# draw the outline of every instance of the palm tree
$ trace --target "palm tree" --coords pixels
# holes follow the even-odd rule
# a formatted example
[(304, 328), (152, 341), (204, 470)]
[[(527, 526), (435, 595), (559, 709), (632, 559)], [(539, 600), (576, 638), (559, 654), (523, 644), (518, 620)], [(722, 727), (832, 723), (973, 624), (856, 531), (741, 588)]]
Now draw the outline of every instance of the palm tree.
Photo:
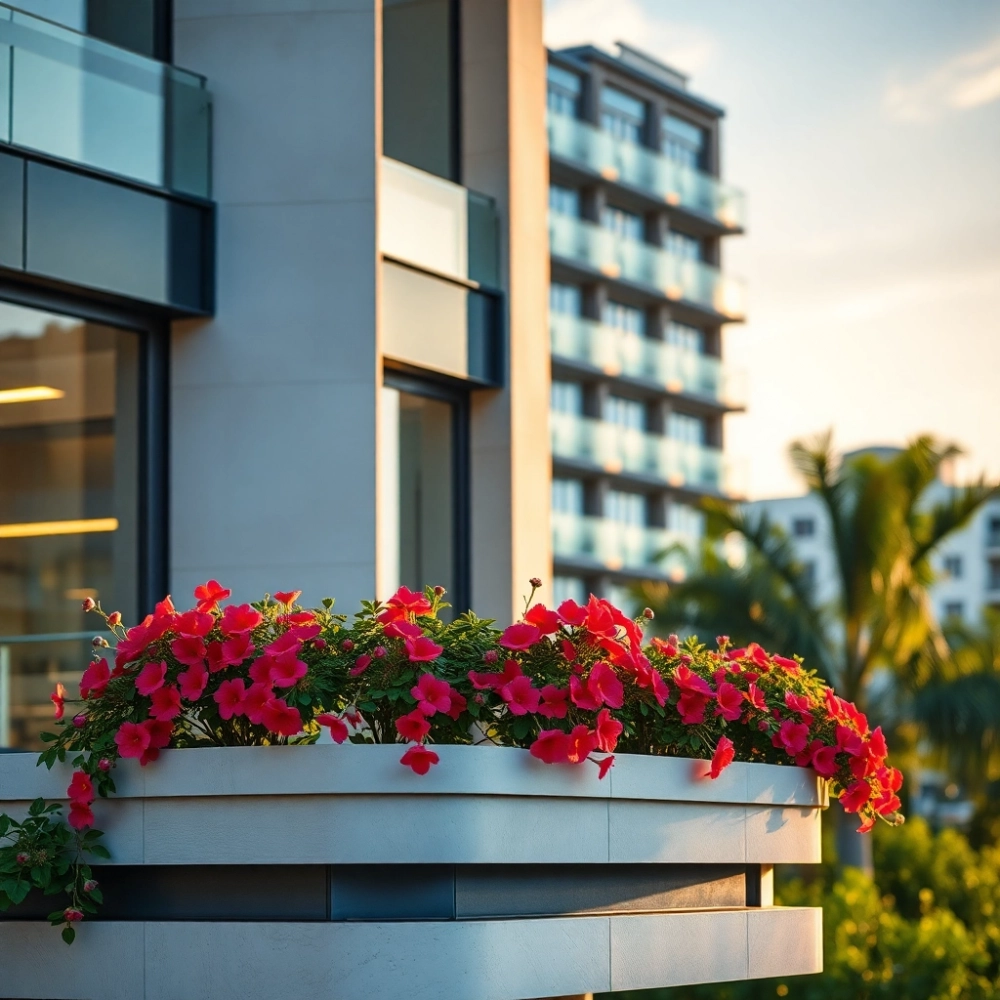
[[(721, 501), (706, 501), (709, 535), (699, 572), (660, 595), (648, 588), (644, 594), (662, 624), (707, 636), (725, 632), (740, 644), (754, 640), (767, 648), (799, 652), (835, 685), (839, 693), (866, 709), (872, 675), (882, 667), (910, 688), (947, 657), (948, 647), (931, 610), (927, 590), (933, 579), (931, 556), (944, 539), (965, 525), (983, 503), (999, 491), (982, 480), (968, 487), (951, 491), (945, 501), (930, 506), (927, 494), (945, 462), (957, 454), (958, 448), (921, 436), (894, 454), (860, 453), (843, 460), (834, 453), (829, 432), (810, 442), (792, 444), (790, 458), (811, 492), (818, 497), (828, 520), (838, 587), (837, 600), (824, 607), (816, 602), (810, 582), (787, 536), (764, 514), (751, 514)], [(854, 836), (854, 820), (838, 812), (838, 852), (842, 862), (871, 870), (870, 839)], [(718, 552), (717, 540), (733, 533), (743, 542), (747, 556), (742, 566), (732, 567)]]

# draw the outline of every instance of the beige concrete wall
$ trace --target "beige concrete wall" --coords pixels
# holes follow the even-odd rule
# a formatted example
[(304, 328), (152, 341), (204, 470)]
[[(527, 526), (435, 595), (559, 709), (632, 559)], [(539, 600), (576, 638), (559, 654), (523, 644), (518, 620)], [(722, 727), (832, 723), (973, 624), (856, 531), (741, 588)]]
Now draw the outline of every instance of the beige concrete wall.
[(472, 604), (480, 614), (505, 620), (520, 613), (530, 577), (541, 576), (546, 584), (543, 599), (550, 593), (552, 565), (549, 519), (551, 465), (548, 432), (550, 369), (547, 320), (549, 260), (546, 222), (548, 166), (545, 126), (545, 51), (542, 39), (542, 0), (463, 0), (461, 14), (463, 183), (496, 198), (501, 217), (501, 267), (507, 293), (509, 370), (505, 389), (474, 394), (472, 412)]

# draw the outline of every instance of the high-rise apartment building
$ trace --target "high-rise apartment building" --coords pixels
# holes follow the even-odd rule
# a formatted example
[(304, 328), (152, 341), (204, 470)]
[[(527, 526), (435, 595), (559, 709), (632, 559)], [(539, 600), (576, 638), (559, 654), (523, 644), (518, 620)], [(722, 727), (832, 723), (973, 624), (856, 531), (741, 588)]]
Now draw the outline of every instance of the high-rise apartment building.
[(685, 76), (623, 43), (616, 56), (590, 46), (548, 52), (547, 105), (550, 166), (549, 209), (551, 266), (550, 325), (552, 363), (553, 545), (556, 596), (579, 599), (592, 591), (628, 604), (627, 587), (639, 579), (675, 579), (687, 569), (684, 551), (696, 550), (704, 526), (697, 500), (706, 495), (729, 495), (734, 487), (722, 452), (724, 415), (739, 407), (739, 382), (723, 362), (723, 327), (744, 318), (743, 286), (721, 270), (722, 239), (744, 231), (744, 195), (721, 181), (721, 109), (691, 93)]

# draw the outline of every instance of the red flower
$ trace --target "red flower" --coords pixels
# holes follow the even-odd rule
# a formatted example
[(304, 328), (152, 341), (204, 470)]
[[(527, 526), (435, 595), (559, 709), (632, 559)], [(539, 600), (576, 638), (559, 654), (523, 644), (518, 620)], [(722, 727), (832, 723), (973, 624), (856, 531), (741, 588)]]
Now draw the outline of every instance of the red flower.
[(93, 826), (95, 820), (93, 812), (89, 804), (75, 802), (71, 802), (67, 818), (68, 824), (76, 830), (81, 830)]
[(533, 686), (530, 678), (523, 676), (518, 676), (502, 687), (499, 692), (506, 704), (511, 714), (520, 716), (538, 711), (540, 703), (541, 692)]
[(872, 791), (870, 785), (865, 781), (859, 780), (850, 785), (840, 794), (840, 802), (846, 812), (851, 813), (857, 813), (871, 798)]
[(789, 719), (782, 722), (778, 732), (773, 738), (773, 742), (776, 747), (783, 747), (791, 756), (800, 753), (807, 745), (809, 737), (809, 727), (803, 723), (795, 723)]
[(341, 718), (329, 713), (322, 713), (316, 716), (316, 722), (322, 726), (326, 726), (330, 731), (332, 739), (338, 744), (342, 744), (348, 737), (349, 733), (347, 725)]
[(858, 756), (862, 753), (863, 743), (861, 736), (853, 730), (845, 726), (839, 725), (836, 728), (836, 737), (838, 748), (853, 756)]
[(789, 673), (799, 673), (801, 669), (799, 664), (794, 660), (781, 656), (775, 655), (771, 658), (773, 663), (781, 667)]
[(601, 707), (601, 703), (591, 690), (588, 685), (584, 683), (575, 674), (570, 677), (570, 698), (577, 707), (587, 711), (596, 711)]
[(194, 596), (197, 602), (197, 610), (201, 612), (210, 612), (216, 609), (219, 601), (227, 599), (231, 596), (231, 590), (223, 588), (216, 580), (210, 580), (205, 583), (194, 588)]
[(203, 664), (206, 656), (206, 647), (202, 637), (181, 636), (173, 640), (170, 644), (171, 651), (176, 659), (181, 663), (189, 666), (197, 664)]
[[(240, 665), (254, 652), (255, 648), (251, 641), (249, 633), (244, 633), (226, 639), (222, 644), (221, 662), (222, 667)], [(222, 668), (215, 668), (213, 664), (213, 671)]]
[(411, 768), (416, 774), (421, 775), (427, 774), (431, 766), (439, 762), (440, 756), (423, 745), (419, 744), (409, 748), (400, 759), (400, 763)]
[(798, 695), (791, 691), (785, 691), (785, 703), (787, 707), (799, 714), (801, 721), (808, 725), (812, 723), (813, 717), (810, 711), (812, 706), (808, 698), (802, 695)]
[(423, 741), (430, 732), (431, 726), (424, 715), (417, 708), (413, 711), (395, 720), (395, 726), (400, 735), (406, 740), (419, 743)]
[(719, 778), (720, 773), (734, 761), (735, 753), (733, 742), (726, 736), (721, 736), (718, 741), (711, 761), (711, 765), (709, 775), (713, 779)]
[(64, 920), (68, 922), (77, 922), (83, 920), (83, 914), (81, 910), (73, 907), (68, 907), (63, 912)]
[(237, 605), (239, 606), (230, 605), (224, 609), (220, 625), (221, 631), (227, 636), (248, 633), (263, 622), (263, 615), (249, 604)]
[(219, 714), (222, 719), (227, 720), (245, 713), (244, 701), (247, 693), (244, 681), (241, 677), (223, 681), (214, 693), (213, 698), (219, 706)]
[(302, 590), (294, 590), (296, 591), (284, 592), (276, 592), (272, 595), (277, 602), (289, 607), (301, 596)]
[[(172, 722), (166, 720), (148, 719), (141, 725), (150, 735), (150, 746), (147, 752), (155, 755), (149, 759), (156, 759), (159, 750), (169, 745), (173, 730)], [(140, 757), (140, 764), (146, 763)]]
[[(820, 745), (813, 751), (812, 756), (811, 765), (816, 772), (822, 777), (830, 778), (837, 772), (836, 755), (838, 751), (837, 747), (831, 746)], [(814, 740), (814, 744), (820, 742)]]
[(613, 766), (615, 757), (610, 755), (598, 762), (599, 772), (599, 780), (602, 780)]
[(164, 684), (167, 671), (167, 665), (165, 661), (148, 663), (135, 678), (135, 687), (140, 695), (149, 696)]
[(524, 614), (524, 621), (537, 627), (542, 635), (550, 635), (555, 633), (559, 630), (560, 622), (559, 615), (554, 611), (547, 609), (543, 604), (536, 604)]
[(582, 607), (572, 600), (567, 600), (562, 602), (557, 610), (557, 614), (564, 624), (571, 626), (581, 626), (586, 619), (587, 613), (586, 608)]
[(262, 722), (269, 731), (278, 735), (291, 736), (297, 735), (302, 730), (302, 721), (298, 709), (290, 706), (281, 698), (273, 697), (264, 702), (262, 709)]
[(467, 708), (467, 701), (465, 697), (452, 688), (450, 692), (451, 706), (446, 714), (452, 719), (457, 721), (460, 716)]
[(569, 690), (549, 684), (543, 687), (540, 692), (542, 700), (537, 710), (540, 715), (547, 718), (565, 718), (568, 710), (568, 704)]
[(612, 717), (608, 709), (602, 709), (598, 715), (595, 730), (598, 748), (609, 754), (614, 751), (619, 737), (624, 727), (620, 721)]
[(173, 627), (177, 634), (190, 638), (203, 638), (210, 632), (215, 622), (214, 616), (199, 610), (191, 610), (174, 618)]
[(416, 637), (406, 638), (404, 642), (410, 662), (429, 662), (440, 656), (443, 651), (443, 647), (435, 643), (428, 637), (422, 635)]
[(861, 824), (856, 831), (858, 833), (867, 833), (871, 831), (875, 825), (876, 821), (875, 816), (869, 816), (864, 818)]
[(154, 718), (165, 721), (169, 721), (177, 717), (181, 711), (181, 698), (179, 690), (173, 686), (165, 686), (156, 690), (152, 696), (152, 703), (149, 714)]
[(404, 618), (390, 620), (385, 626), (384, 631), (386, 636), (406, 639), (407, 638), (417, 638), (423, 635), (422, 629), (414, 623), (409, 621)]
[(743, 698), (741, 692), (732, 684), (728, 682), (723, 682), (718, 685), (716, 693), (717, 706), (714, 715), (720, 715), (727, 721), (734, 722), (739, 720), (741, 714)]
[(439, 711), (447, 714), (451, 706), (451, 686), (445, 681), (439, 679), (429, 673), (425, 673), (420, 678), (417, 684), (411, 690), (411, 695), (417, 700), (419, 709), (424, 715), (432, 716)]
[(91, 777), (82, 771), (74, 771), (67, 792), (67, 796), (71, 803), (87, 806), (94, 801), (95, 793)]
[(208, 671), (203, 663), (190, 666), (188, 670), (178, 675), (177, 680), (181, 697), (185, 700), (195, 702), (201, 697), (206, 687), (209, 675)]
[(119, 749), (120, 756), (124, 758), (139, 758), (150, 746), (150, 733), (144, 726), (131, 722), (124, 722), (115, 735), (115, 741)]
[(64, 705), (66, 694), (66, 690), (63, 684), (57, 683), (56, 688), (50, 696), (50, 699), (53, 703), (55, 707), (54, 716), (57, 720), (62, 719), (64, 715)]
[(412, 591), (402, 585), (393, 596), (387, 601), (388, 605), (400, 608), (409, 614), (422, 615), (430, 612), (432, 608), (431, 602), (422, 592)]
[(103, 658), (95, 662), (90, 663), (82, 675), (80, 682), (80, 692), (82, 698), (99, 698), (103, 695), (110, 678), (110, 670), (107, 660)]
[(889, 789), (883, 789), (877, 798), (872, 803), (874, 809), (879, 815), (886, 816), (899, 810), (901, 806), (900, 799)]
[(574, 727), (569, 736), (569, 745), (566, 758), (569, 763), (581, 763), (588, 758), (591, 752), (597, 748), (598, 742), (597, 735), (582, 724)]
[(286, 652), (273, 657), (269, 672), (269, 678), (272, 685), (276, 687), (291, 687), (300, 679), (306, 675), (308, 669), (306, 663), (295, 656), (294, 652), (290, 650)]
[(357, 676), (364, 672), (369, 666), (372, 660), (371, 656), (367, 654), (363, 654), (356, 659), (354, 667), (350, 668), (349, 675), (352, 677)]
[(500, 640), (500, 644), (509, 650), (520, 651), (527, 650), (542, 637), (541, 630), (535, 625), (520, 621), (506, 628)]
[(888, 750), (884, 735), (880, 727), (878, 727), (872, 733), (866, 746), (867, 753), (872, 757), (880, 764), (885, 759), (888, 754)]
[(164, 599), (156, 603), (154, 610), (154, 618), (160, 618), (168, 617), (174, 616), (176, 609), (169, 594)]
[(702, 696), (707, 699), (712, 697), (714, 693), (707, 681), (691, 671), (689, 667), (682, 664), (674, 670), (674, 680), (681, 691)]
[(759, 710), (763, 710), (767, 707), (763, 693), (755, 683), (751, 682), (746, 692), (742, 696), (749, 702), (751, 706)]
[(770, 658), (766, 652), (757, 643), (750, 643), (746, 650), (746, 656), (751, 659), (762, 671), (767, 672), (770, 667)]
[(567, 761), (570, 748), (570, 738), (568, 734), (556, 729), (542, 730), (529, 749), (530, 754), (546, 763), (558, 763)]
[(243, 711), (250, 722), (256, 725), (262, 724), (263, 719), (263, 706), (272, 697), (273, 693), (269, 685), (265, 683), (255, 683), (248, 689), (242, 704)]
[(612, 708), (621, 708), (624, 700), (624, 689), (621, 681), (611, 667), (603, 661), (599, 661), (594, 666), (587, 680), (587, 687), (599, 704), (604, 704)]
[(680, 695), (677, 704), (678, 711), (684, 724), (695, 725), (704, 723), (704, 715), (709, 699), (705, 696), (687, 691)]
[(668, 658), (675, 658), (678, 654), (678, 648), (674, 643), (666, 641), (658, 637), (653, 637), (651, 641), (654, 648)]
[(613, 639), (617, 634), (617, 627), (613, 608), (608, 601), (596, 597), (592, 594), (589, 599), (586, 608), (586, 616), (582, 626), (593, 636), (599, 638), (608, 638)]

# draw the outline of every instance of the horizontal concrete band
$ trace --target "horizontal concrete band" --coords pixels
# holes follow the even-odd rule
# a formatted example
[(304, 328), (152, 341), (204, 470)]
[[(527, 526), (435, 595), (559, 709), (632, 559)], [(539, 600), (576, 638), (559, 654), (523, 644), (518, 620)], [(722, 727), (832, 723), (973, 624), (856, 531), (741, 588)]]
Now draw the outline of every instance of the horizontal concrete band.
[[(505, 865), (380, 865), (186, 866), (103, 866), (94, 868), (104, 899), (98, 920), (278, 921), (447, 920), (583, 915), (624, 912), (665, 912), (683, 909), (741, 908), (760, 905), (761, 866), (691, 865)], [(34, 892), (22, 905), (0, 914), (0, 920), (43, 920), (54, 907), (53, 899)]]
[[(525, 796), (794, 806), (817, 809), (827, 804), (826, 787), (813, 771), (793, 766), (733, 763), (715, 780), (708, 778), (708, 760), (618, 754), (609, 775), (601, 781), (594, 765), (546, 765), (531, 757), (527, 750), (486, 746), (433, 746), (441, 761), (422, 777), (399, 764), (402, 746), (345, 744), (283, 747), (228, 747), (165, 751), (154, 765), (142, 768), (134, 760), (120, 761), (114, 773), (118, 798), (169, 798), (290, 795)], [(35, 767), (35, 754), (0, 754), (0, 801), (64, 797), (71, 768), (57, 765), (51, 772)]]
[(38, 922), (0, 922), (3, 996), (39, 1000), (270, 1000), (295, 993), (330, 1000), (510, 1000), (804, 974), (822, 970), (822, 912), (818, 909), (765, 908), (653, 914), (505, 920), (310, 923), (100, 922), (80, 925), (77, 943), (68, 949), (53, 929)]

